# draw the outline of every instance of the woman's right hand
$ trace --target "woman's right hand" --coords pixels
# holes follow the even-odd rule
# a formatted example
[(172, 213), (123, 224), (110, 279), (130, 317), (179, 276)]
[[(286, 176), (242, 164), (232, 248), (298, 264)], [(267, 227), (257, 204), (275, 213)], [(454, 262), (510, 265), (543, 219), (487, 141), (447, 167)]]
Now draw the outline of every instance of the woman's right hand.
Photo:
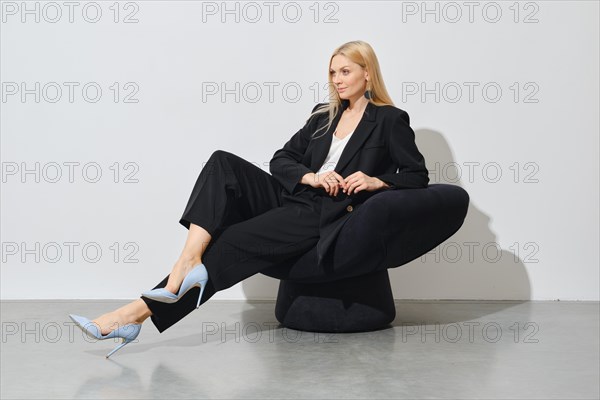
[(340, 189), (345, 189), (345, 182), (342, 176), (334, 171), (327, 171), (319, 174), (311, 173), (306, 174), (302, 179), (302, 183), (308, 184), (312, 187), (317, 188), (323, 188), (331, 196), (337, 196)]

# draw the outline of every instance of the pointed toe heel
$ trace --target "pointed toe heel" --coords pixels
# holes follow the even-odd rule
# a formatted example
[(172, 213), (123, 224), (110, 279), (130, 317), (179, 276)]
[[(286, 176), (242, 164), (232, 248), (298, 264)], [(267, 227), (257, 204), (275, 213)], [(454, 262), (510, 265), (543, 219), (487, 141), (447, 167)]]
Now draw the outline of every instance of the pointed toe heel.
[(128, 324), (118, 328), (103, 336), (100, 329), (97, 324), (91, 322), (88, 318), (72, 314), (69, 314), (70, 319), (85, 333), (90, 337), (100, 340), (104, 340), (112, 338), (122, 338), (122, 343), (117, 346), (104, 357), (108, 358), (127, 344), (135, 340), (140, 333), (142, 324)]
[(200, 263), (193, 268), (186, 276), (183, 281), (177, 294), (174, 294), (163, 288), (158, 288), (142, 293), (142, 296), (156, 301), (170, 304), (179, 301), (188, 291), (194, 287), (200, 287), (200, 293), (197, 302), (196, 309), (199, 308), (202, 297), (208, 278), (208, 273), (203, 263)]

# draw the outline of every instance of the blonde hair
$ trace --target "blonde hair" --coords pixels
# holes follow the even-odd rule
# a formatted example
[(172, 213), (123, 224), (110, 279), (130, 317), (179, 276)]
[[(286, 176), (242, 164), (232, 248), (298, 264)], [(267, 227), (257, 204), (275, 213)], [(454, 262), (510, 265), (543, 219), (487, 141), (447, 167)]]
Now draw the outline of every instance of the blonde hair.
[(367, 100), (373, 104), (378, 106), (387, 105), (394, 105), (386, 89), (380, 69), (378, 60), (372, 47), (366, 42), (358, 40), (345, 43), (335, 49), (330, 59), (327, 72), (329, 93), (329, 103), (323, 105), (310, 114), (307, 121), (316, 114), (327, 113), (329, 114), (328, 124), (323, 126), (313, 133), (313, 139), (316, 133), (324, 128), (324, 133), (328, 131), (338, 110), (342, 107), (342, 101), (332, 81), (332, 77), (329, 72), (331, 67), (332, 59), (337, 55), (343, 55), (353, 62), (359, 65), (370, 74), (367, 88), (371, 93), (371, 98)]

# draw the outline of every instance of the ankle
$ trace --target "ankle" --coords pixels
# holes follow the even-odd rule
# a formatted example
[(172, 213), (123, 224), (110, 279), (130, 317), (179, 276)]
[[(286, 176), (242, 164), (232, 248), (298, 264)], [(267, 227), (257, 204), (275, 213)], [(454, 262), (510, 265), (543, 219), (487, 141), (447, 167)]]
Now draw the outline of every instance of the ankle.
[(138, 316), (132, 320), (132, 322), (138, 324), (142, 324), (147, 318), (151, 316), (151, 312), (149, 313), (145, 313), (141, 315)]
[[(189, 273), (193, 267), (201, 263), (201, 257), (197, 255), (182, 255), (177, 261), (172, 271), (177, 273), (171, 274), (167, 283), (164, 288), (166, 290), (172, 293), (176, 294), (183, 279), (185, 274)], [(176, 283), (175, 280), (177, 278), (173, 278), (173, 274), (178, 277), (178, 281)]]
[(137, 299), (132, 303), (128, 304), (123, 310), (121, 310), (124, 321), (124, 325), (132, 323), (143, 323), (145, 319), (146, 319), (152, 315), (152, 313), (145, 302), (141, 299)]
[(187, 267), (192, 267), (197, 265), (201, 263), (202, 259), (200, 255), (195, 254), (193, 255), (182, 255), (178, 261), (180, 263), (184, 266)]
[(137, 300), (137, 301), (139, 305), (138, 309), (138, 313), (136, 321), (140, 322), (141, 323), (146, 319), (152, 315), (152, 311), (150, 309), (144, 301), (140, 299)]

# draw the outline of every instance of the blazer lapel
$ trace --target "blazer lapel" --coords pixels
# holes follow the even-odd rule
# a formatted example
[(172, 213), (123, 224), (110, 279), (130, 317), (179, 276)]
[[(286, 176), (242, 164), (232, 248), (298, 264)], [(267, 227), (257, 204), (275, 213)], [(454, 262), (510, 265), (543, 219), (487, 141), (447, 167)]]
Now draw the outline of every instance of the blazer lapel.
[[(376, 125), (375, 120), (377, 108), (378, 107), (369, 102), (356, 128), (345, 147), (335, 168), (336, 172), (340, 173), (370, 135)], [(313, 159), (314, 164), (310, 166), (316, 171), (321, 168), (330, 149), (333, 138), (333, 133), (337, 127), (343, 111), (350, 103), (346, 100), (342, 102), (343, 106), (338, 111), (329, 130), (322, 137), (320, 142), (315, 148), (315, 153)]]
[(335, 168), (335, 171), (341, 174), (344, 168), (367, 139), (376, 126), (375, 115), (377, 107), (369, 102), (361, 119), (345, 147)]
[(315, 145), (311, 168), (315, 172), (319, 170), (323, 164), (330, 149), (333, 138), (333, 134), (341, 117), (342, 113), (345, 108), (345, 102), (344, 106), (340, 108), (335, 116), (331, 125), (327, 132), (319, 138), (319, 142)]

